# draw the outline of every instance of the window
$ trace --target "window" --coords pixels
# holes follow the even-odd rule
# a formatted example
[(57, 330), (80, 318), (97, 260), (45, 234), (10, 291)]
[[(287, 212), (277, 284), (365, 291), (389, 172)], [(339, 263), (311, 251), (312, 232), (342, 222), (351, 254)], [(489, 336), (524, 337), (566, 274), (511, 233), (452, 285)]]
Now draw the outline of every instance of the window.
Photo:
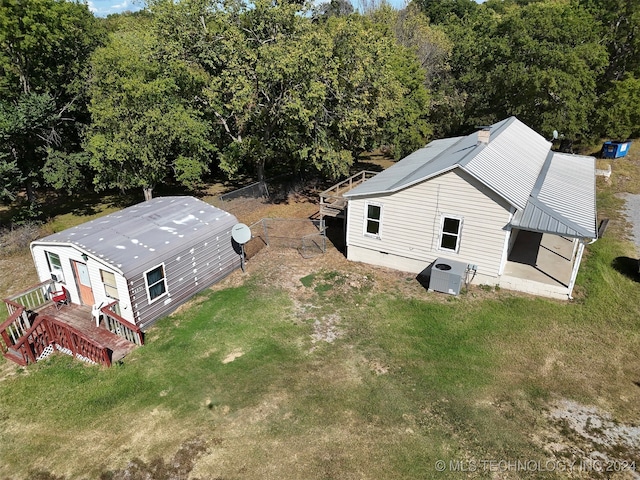
[(59, 255), (51, 252), (45, 251), (46, 256), (49, 268), (49, 271), (51, 275), (51, 279), (55, 282), (59, 282), (64, 283), (64, 278), (62, 272), (62, 267)]
[(461, 218), (444, 215), (441, 220), (441, 231), (439, 247), (442, 250), (446, 250), (456, 252), (458, 252), (460, 241), (460, 236), (462, 224), (462, 220)]
[(59, 255), (51, 252), (46, 252), (48, 262), (50, 270), (50, 271), (57, 270), (62, 270), (61, 262), (60, 259)]
[(370, 236), (377, 238), (380, 238), (381, 219), (382, 205), (378, 204), (371, 203), (367, 203), (366, 206), (365, 233), (365, 235)]
[(115, 299), (119, 299), (118, 292), (116, 284), (115, 273), (103, 270), (100, 270), (101, 279), (104, 286), (105, 294), (110, 298)]
[[(101, 279), (104, 286), (105, 294), (110, 299), (117, 300), (119, 301), (111, 308), (117, 315), (121, 315), (118, 292), (116, 283), (115, 274), (111, 272), (103, 270), (100, 270)], [(107, 303), (111, 303), (111, 300), (110, 301)]]
[(149, 301), (151, 303), (160, 297), (167, 293), (164, 265), (159, 266), (144, 273)]

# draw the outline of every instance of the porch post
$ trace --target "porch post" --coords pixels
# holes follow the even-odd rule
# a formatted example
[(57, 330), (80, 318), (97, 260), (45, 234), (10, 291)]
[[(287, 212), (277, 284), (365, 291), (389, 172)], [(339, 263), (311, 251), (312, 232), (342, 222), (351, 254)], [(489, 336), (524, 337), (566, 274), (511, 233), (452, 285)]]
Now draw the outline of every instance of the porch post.
[(574, 238), (573, 243), (573, 249), (571, 259), (573, 260), (575, 257), (577, 248), (578, 248), (579, 239), (578, 238)]
[(572, 293), (573, 289), (581, 261), (582, 256), (584, 251), (585, 243), (583, 240), (579, 240), (579, 244), (577, 254), (573, 266), (570, 280), (568, 288), (568, 298), (573, 300)]
[(503, 275), (504, 271), (508, 257), (509, 251), (510, 238), (512, 234), (513, 227), (511, 225), (515, 211), (515, 206), (510, 208), (509, 220), (506, 229), (505, 240), (504, 240), (502, 256), (501, 258), (498, 275)]
[(504, 273), (504, 270), (508, 256), (508, 249), (511, 235), (512, 231), (511, 227), (508, 227), (505, 236), (502, 255), (498, 274), (501, 275)]

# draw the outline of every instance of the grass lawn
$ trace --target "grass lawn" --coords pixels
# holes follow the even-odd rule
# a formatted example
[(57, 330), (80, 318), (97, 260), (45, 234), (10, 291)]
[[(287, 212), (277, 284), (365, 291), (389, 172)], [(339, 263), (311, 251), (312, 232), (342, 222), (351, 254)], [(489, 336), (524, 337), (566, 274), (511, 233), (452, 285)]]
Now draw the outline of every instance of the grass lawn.
[[(451, 472), (451, 464), (470, 467), (472, 461), (570, 461), (577, 450), (552, 449), (553, 444), (577, 442), (576, 435), (547, 416), (556, 400), (567, 399), (607, 411), (618, 424), (638, 425), (640, 413), (640, 284), (632, 272), (620, 266), (623, 258), (636, 258), (632, 244), (623, 237), (627, 228), (617, 212), (620, 207), (615, 182), (600, 186), (600, 211), (612, 219), (605, 237), (589, 247), (579, 277), (575, 302), (552, 301), (503, 291), (487, 292), (476, 288), (459, 297), (430, 294), (409, 297), (381, 288), (374, 267), (355, 283), (351, 266), (336, 270), (318, 269), (292, 279), (292, 289), (272, 283), (263, 271), (247, 275), (244, 282), (200, 295), (179, 312), (158, 322), (147, 334), (147, 344), (110, 369), (87, 366), (60, 355), (24, 369), (2, 365), (9, 373), (0, 383), (0, 478), (71, 479), (177, 478), (222, 479), (412, 479), (435, 478), (561, 478), (567, 475), (558, 471), (491, 471)], [(612, 458), (640, 462), (638, 450), (604, 450)], [(599, 472), (576, 472), (574, 477), (591, 478)], [(445, 460), (446, 471), (437, 472), (436, 461)]]

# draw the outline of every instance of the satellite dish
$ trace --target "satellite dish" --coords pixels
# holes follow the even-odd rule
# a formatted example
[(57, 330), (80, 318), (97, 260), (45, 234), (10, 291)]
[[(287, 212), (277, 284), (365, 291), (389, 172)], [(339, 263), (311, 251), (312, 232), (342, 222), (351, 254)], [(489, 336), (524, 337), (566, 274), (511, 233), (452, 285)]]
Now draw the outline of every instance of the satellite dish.
[(241, 267), (243, 272), (245, 272), (245, 257), (244, 244), (248, 242), (251, 238), (251, 233), (250, 229), (247, 225), (242, 223), (238, 223), (232, 227), (232, 231), (231, 232), (233, 240), (237, 242), (241, 247)]
[(553, 132), (553, 138), (554, 140), (558, 139), (558, 135), (559, 135), (557, 130), (554, 129)]
[(251, 238), (251, 232), (248, 226), (242, 223), (238, 223), (232, 227), (232, 237), (238, 244), (243, 245), (248, 242)]

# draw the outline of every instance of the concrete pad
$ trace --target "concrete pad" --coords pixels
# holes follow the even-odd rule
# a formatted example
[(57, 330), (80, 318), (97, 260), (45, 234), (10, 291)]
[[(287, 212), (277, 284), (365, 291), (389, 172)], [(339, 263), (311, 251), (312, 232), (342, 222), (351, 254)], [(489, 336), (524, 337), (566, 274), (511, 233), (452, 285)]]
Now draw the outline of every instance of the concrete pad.
[(524, 231), (519, 231), (515, 244), (505, 266), (504, 272), (500, 280), (500, 287), (555, 298), (568, 298), (568, 287), (571, 276), (572, 266), (572, 259), (574, 244), (572, 239), (555, 235)]

